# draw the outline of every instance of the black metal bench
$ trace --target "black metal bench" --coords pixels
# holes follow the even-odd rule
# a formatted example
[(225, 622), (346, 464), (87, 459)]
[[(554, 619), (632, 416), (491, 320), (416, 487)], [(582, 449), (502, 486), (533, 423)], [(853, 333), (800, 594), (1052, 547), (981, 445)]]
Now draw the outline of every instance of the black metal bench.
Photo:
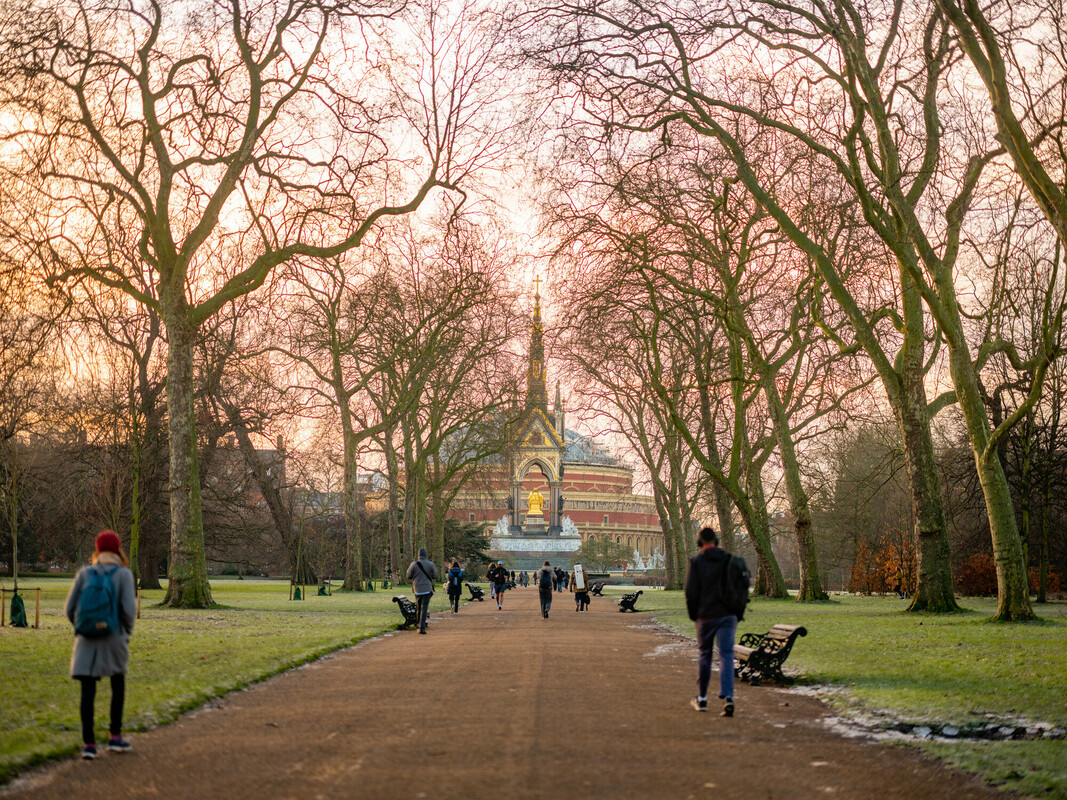
[(484, 601), (484, 590), (466, 581), (466, 585), (469, 590), (471, 595), (470, 600), (472, 601), (476, 600), (480, 601)]
[(775, 625), (764, 635), (750, 633), (742, 635), (733, 650), (736, 662), (735, 676), (757, 687), (764, 678), (784, 684), (792, 684), (795, 680), (783, 674), (781, 668), (798, 636), (807, 636), (807, 631), (803, 626)]
[(627, 611), (636, 612), (635, 604), (643, 591), (639, 590), (640, 591), (625, 594), (619, 602), (620, 608), (620, 612), (625, 612)]
[(404, 622), (400, 627), (401, 630), (418, 624), (418, 613), (417, 606), (413, 603), (404, 595), (393, 596), (392, 601), (397, 603), (398, 607), (404, 618)]
[(591, 583), (590, 588), (591, 594), (596, 596), (603, 597), (602, 592), (607, 582), (601, 581)]

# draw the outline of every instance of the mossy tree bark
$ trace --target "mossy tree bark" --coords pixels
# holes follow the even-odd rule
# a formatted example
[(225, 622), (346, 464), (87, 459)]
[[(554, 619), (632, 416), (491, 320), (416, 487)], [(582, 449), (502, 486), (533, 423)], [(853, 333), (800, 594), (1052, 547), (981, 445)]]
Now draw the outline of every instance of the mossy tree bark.
[[(195, 424), (193, 394), (193, 358), (196, 330), (182, 315), (164, 306), (164, 318), (169, 346), (168, 355), (167, 393), (170, 446), (170, 480), (171, 548), (168, 576), (169, 582), (163, 605), (180, 608), (204, 608), (213, 604), (210, 586), (207, 578), (198, 459), (198, 444)], [(177, 299), (171, 297), (170, 302), (180, 305), (184, 298), (182, 293)]]

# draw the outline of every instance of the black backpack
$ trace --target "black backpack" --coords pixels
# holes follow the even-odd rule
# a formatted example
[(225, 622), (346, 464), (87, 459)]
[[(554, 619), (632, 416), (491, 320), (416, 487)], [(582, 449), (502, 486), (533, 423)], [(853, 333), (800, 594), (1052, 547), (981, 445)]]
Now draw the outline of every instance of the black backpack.
[(462, 572), (456, 571), (450, 571), (450, 586), (457, 588), (461, 587)]
[(742, 621), (749, 598), (749, 590), (751, 583), (751, 576), (744, 558), (730, 555), (727, 560), (722, 571), (722, 583), (720, 587), (721, 600), (724, 607), (729, 611), (737, 616), (738, 621)]
[(553, 573), (546, 570), (541, 570), (539, 574), (539, 588), (542, 589), (546, 588), (551, 589), (552, 587)]

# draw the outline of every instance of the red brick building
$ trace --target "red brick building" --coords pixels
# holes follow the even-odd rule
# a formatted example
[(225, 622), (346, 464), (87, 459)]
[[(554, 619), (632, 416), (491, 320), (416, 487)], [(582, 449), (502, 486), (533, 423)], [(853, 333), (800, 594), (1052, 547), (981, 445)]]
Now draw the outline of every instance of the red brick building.
[(558, 385), (551, 414), (547, 404), (546, 374), (539, 292), (535, 294), (525, 408), (512, 430), (509, 456), (497, 466), (487, 468), (482, 477), (472, 482), (452, 503), (450, 516), (460, 521), (482, 523), (493, 536), (493, 548), (517, 568), (531, 568), (545, 556), (554, 563), (569, 562), (572, 553), (586, 538), (607, 536), (639, 555), (629, 566), (649, 567), (653, 553), (662, 551), (662, 533), (653, 498), (633, 493), (633, 469), (593, 439), (566, 428), (564, 410)]

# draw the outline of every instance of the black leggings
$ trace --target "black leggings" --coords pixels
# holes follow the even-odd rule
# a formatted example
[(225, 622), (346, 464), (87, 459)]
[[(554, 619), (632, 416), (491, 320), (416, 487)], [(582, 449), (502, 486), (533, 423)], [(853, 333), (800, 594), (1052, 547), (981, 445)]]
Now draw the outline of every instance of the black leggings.
[[(94, 706), (98, 678), (92, 677), (76, 676), (81, 683), (81, 701), (80, 708), (83, 742), (87, 744), (95, 744), (94, 723)], [(112, 693), (110, 709), (110, 724), (109, 731), (112, 736), (119, 736), (121, 732), (125, 690), (125, 674), (118, 674), (110, 677)]]

